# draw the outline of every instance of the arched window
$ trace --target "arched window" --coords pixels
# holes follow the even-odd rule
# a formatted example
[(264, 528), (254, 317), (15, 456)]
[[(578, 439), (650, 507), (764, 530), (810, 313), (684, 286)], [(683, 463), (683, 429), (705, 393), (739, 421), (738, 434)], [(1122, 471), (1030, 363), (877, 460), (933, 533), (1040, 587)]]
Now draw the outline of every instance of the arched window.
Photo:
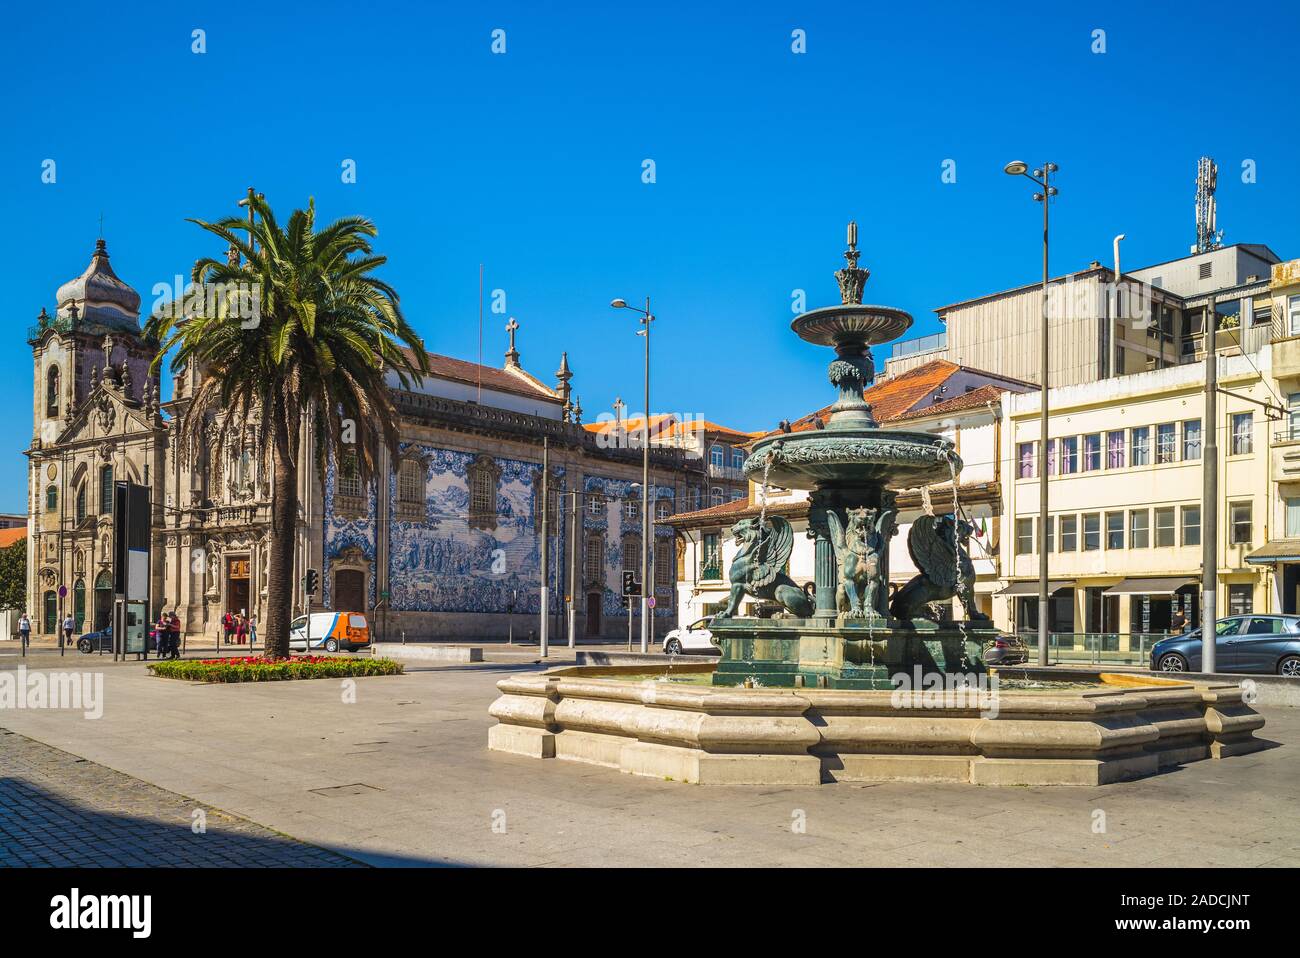
[(672, 501), (667, 499), (659, 499), (656, 504), (656, 515), (657, 519), (662, 520), (669, 518), (672, 513)]
[(360, 498), (362, 494), (360, 476), (356, 454), (349, 453), (342, 456), (338, 471), (338, 496), (343, 497)]
[(485, 455), (481, 455), (467, 468), (467, 479), (470, 499), (468, 520), (470, 528), (477, 528), (491, 531), (497, 528), (497, 492), (502, 470), (493, 458)]
[(403, 503), (420, 503), (423, 498), (423, 485), (424, 473), (420, 462), (413, 460), (405, 460), (400, 463), (398, 486), (398, 500)]
[(85, 520), (87, 513), (86, 484), (83, 482), (78, 488), (76, 495), (76, 522), (80, 523)]
[(52, 513), (58, 510), (58, 491), (56, 485), (48, 485), (46, 492), (46, 503), (45, 508), (47, 513)]
[(102, 466), (100, 472), (100, 514), (111, 514), (113, 510), (114, 488), (113, 468), (111, 464)]
[(718, 487), (712, 487), (710, 494), (710, 502), (711, 506), (718, 506), (724, 504), (724, 492), (722, 488)]
[(59, 415), (60, 375), (58, 367), (52, 365), (47, 371), (47, 416), (53, 417)]

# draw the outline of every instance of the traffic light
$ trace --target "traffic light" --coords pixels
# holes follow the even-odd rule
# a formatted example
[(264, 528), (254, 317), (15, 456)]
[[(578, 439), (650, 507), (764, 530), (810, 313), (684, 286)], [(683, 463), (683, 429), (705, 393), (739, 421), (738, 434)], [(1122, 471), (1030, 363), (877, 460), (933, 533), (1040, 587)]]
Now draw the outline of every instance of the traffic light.
[(631, 570), (624, 570), (622, 573), (622, 592), (623, 596), (634, 596), (640, 593), (639, 585), (636, 581), (635, 572)]
[(305, 577), (305, 591), (307, 595), (314, 596), (317, 591), (319, 579), (317, 570), (313, 569), (307, 569)]

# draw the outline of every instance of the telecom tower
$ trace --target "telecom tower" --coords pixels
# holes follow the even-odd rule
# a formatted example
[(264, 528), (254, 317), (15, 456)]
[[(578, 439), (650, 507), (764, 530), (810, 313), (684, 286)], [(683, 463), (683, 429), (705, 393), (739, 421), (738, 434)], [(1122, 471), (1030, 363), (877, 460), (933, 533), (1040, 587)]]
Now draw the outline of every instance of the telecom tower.
[(1217, 182), (1217, 165), (1210, 157), (1201, 157), (1198, 162), (1196, 185), (1195, 217), (1196, 221), (1196, 243), (1190, 250), (1194, 254), (1207, 252), (1222, 247), (1222, 230), (1216, 230), (1216, 205), (1215, 194)]

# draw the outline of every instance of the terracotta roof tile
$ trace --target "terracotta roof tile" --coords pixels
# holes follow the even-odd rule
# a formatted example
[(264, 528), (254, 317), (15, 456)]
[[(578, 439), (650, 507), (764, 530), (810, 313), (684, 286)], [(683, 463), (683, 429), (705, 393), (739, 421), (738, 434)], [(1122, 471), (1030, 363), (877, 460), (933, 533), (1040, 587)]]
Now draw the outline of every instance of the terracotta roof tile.
[(893, 421), (907, 420), (942, 415), (983, 406), (987, 403), (997, 403), (1005, 389), (992, 384), (985, 384), (967, 393), (924, 408), (912, 410), (895, 417)]
[(27, 529), (23, 527), (0, 529), (0, 548), (8, 547), (27, 538)]
[[(508, 369), (483, 365), (435, 353), (427, 353), (430, 376), (475, 385), (481, 382), (484, 388), (559, 403), (559, 399), (552, 391), (521, 369), (516, 372)], [(403, 348), (404, 353), (415, 363), (413, 351)]]

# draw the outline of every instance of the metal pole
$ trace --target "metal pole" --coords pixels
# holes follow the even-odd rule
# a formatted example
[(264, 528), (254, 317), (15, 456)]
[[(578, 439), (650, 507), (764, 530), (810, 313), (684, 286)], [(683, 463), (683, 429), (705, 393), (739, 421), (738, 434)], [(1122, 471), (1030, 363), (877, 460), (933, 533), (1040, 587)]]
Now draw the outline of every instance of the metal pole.
[(1038, 666), (1048, 665), (1050, 625), (1049, 557), (1047, 548), (1049, 515), (1048, 500), (1048, 461), (1047, 457), (1049, 422), (1049, 322), (1050, 316), (1048, 286), (1049, 282), (1049, 210), (1051, 193), (1050, 184), (1051, 164), (1045, 164), (1043, 170), (1042, 314), (1041, 347), (1041, 386), (1040, 429), (1041, 457), (1039, 489), (1040, 504), (1038, 525), (1039, 581)]
[(1215, 348), (1217, 325), (1215, 296), (1211, 294), (1207, 303), (1203, 331), (1205, 346), (1205, 409), (1203, 453), (1202, 549), (1203, 559), (1202, 588), (1202, 672), (1214, 672), (1216, 667), (1217, 577), (1218, 498), (1217, 399), (1217, 354)]
[(641, 651), (644, 655), (649, 649), (649, 611), (647, 594), (648, 582), (648, 562), (650, 539), (652, 532), (649, 513), (649, 462), (650, 440), (650, 334), (653, 317), (650, 310), (650, 299), (647, 295), (644, 320), (645, 328), (645, 360), (644, 365), (645, 397), (642, 494), (642, 522), (643, 528), (641, 564)]
[(568, 647), (572, 649), (576, 647), (576, 587), (577, 581), (576, 572), (578, 511), (578, 491), (571, 491), (571, 527), (569, 573), (567, 586), (568, 596)]
[(539, 638), (540, 656), (544, 658), (548, 656), (548, 630), (549, 618), (548, 589), (548, 561), (549, 531), (548, 524), (549, 476), (549, 437), (543, 437), (542, 490), (540, 543), (541, 547), (541, 576), (539, 622), (540, 629)]

